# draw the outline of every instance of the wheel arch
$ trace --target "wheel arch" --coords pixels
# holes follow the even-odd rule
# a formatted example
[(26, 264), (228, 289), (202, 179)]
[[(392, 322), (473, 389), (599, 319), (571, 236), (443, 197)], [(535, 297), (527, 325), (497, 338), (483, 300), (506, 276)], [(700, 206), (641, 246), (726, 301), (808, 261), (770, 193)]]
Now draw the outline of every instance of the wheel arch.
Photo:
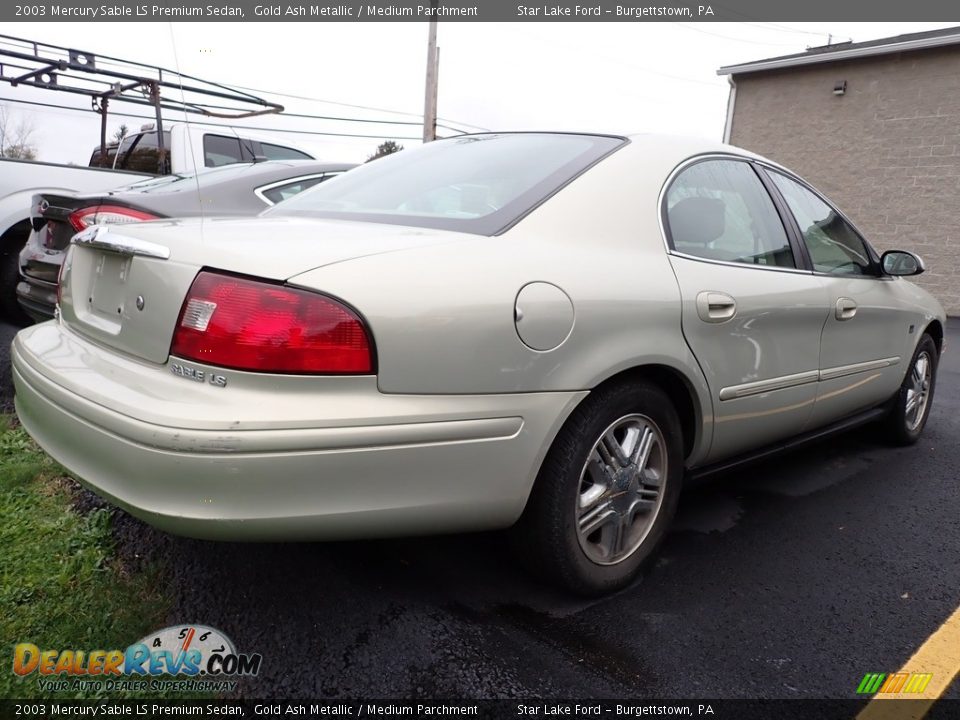
[[(0, 236), (0, 251), (5, 252), (15, 249), (18, 254), (29, 237), (31, 226), (29, 216), (10, 225)], [(16, 245), (19, 240), (19, 246)]]
[(928, 334), (932, 337), (937, 348), (938, 355), (942, 354), (944, 337), (944, 327), (938, 319), (934, 319), (928, 324), (924, 330), (924, 333)]
[(620, 371), (605, 379), (591, 390), (594, 392), (610, 385), (641, 380), (652, 382), (668, 395), (680, 419), (684, 456), (687, 461), (698, 448), (698, 441), (703, 441), (704, 421), (702, 407), (696, 390), (690, 379), (681, 371), (674, 367), (658, 363), (650, 363), (631, 367)]
[(696, 465), (698, 460), (704, 456), (709, 448), (711, 423), (710, 419), (711, 405), (702, 380), (704, 390), (699, 392), (697, 381), (681, 369), (663, 362), (652, 361), (632, 365), (614, 370), (594, 383), (578, 402), (570, 407), (562, 421), (558, 422), (541, 449), (536, 468), (531, 477), (530, 493), (532, 492), (543, 465), (560, 432), (581, 405), (599, 390), (612, 385), (641, 381), (653, 382), (668, 395), (680, 419), (684, 455), (687, 466)]

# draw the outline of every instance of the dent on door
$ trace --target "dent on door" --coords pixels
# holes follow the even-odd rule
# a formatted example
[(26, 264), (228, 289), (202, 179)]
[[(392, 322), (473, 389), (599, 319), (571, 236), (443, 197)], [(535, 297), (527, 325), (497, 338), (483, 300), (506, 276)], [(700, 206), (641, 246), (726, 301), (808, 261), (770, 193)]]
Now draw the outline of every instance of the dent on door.
[(822, 283), (808, 274), (772, 271), (708, 263), (671, 255), (683, 298), (682, 323), (684, 335), (710, 386), (714, 411), (713, 443), (707, 460), (719, 460), (803, 431), (812, 412), (819, 373), (819, 339), (829, 308)]

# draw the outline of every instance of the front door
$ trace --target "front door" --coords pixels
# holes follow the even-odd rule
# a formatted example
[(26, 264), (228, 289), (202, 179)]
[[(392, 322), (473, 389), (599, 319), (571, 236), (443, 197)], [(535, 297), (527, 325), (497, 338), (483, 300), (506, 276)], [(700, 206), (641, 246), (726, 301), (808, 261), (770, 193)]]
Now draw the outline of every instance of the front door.
[(820, 357), (820, 381), (815, 409), (810, 421), (811, 429), (876, 405), (892, 397), (899, 386), (917, 338), (914, 315), (894, 296), (896, 280), (881, 275), (877, 260), (863, 239), (838, 211), (810, 188), (796, 180), (770, 169), (769, 175), (780, 192), (797, 223), (814, 271), (828, 292), (829, 310), (822, 334)]

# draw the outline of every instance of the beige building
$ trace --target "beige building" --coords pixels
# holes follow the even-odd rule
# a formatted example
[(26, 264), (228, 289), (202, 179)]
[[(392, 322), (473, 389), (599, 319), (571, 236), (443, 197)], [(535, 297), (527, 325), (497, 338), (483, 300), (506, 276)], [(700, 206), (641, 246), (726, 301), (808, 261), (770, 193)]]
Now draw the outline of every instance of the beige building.
[(960, 27), (857, 43), (843, 43), (811, 49), (803, 53), (720, 68), (719, 74), (729, 76), (731, 86), (725, 135), (727, 142), (760, 153), (793, 169), (829, 196), (859, 227), (879, 251), (896, 248), (913, 250), (923, 257), (928, 270), (917, 281), (936, 295), (950, 315), (960, 315)]

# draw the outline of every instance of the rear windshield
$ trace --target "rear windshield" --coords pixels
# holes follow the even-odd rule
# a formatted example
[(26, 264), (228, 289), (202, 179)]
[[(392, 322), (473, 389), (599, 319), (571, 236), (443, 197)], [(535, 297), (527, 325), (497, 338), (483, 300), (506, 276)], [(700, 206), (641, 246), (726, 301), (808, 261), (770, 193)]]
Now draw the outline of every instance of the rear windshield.
[(449, 230), (492, 236), (508, 227), (593, 164), (624, 144), (626, 140), (618, 137), (568, 134), (518, 133), (473, 135), (439, 141), (377, 159), (294, 197), (265, 212), (269, 215), (292, 215), (364, 221)]
[(204, 186), (214, 180), (228, 180), (234, 177), (238, 177), (251, 168), (252, 164), (242, 164), (211, 168), (204, 168), (195, 173), (181, 173), (149, 178), (133, 183), (118, 189), (118, 191), (131, 191), (157, 193), (180, 191), (184, 186), (192, 184), (196, 187), (199, 179)]

